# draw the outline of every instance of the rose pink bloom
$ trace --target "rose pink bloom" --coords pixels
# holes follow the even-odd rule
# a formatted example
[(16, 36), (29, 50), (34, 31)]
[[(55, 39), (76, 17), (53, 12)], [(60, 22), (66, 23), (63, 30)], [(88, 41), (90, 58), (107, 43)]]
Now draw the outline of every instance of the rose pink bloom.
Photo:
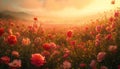
[(106, 28), (107, 33), (108, 32), (112, 31), (111, 30), (111, 29), (108, 25)]
[(109, 69), (105, 66), (101, 66), (101, 68), (99, 69)]
[(90, 64), (90, 66), (92, 69), (96, 69), (96, 61), (94, 60), (92, 60)]
[(31, 42), (29, 38), (23, 38), (22, 41), (22, 45), (25, 45), (26, 46), (30, 44)]
[(7, 65), (11, 68), (20, 68), (21, 66), (21, 60), (16, 59), (14, 60), (10, 63)]
[(97, 34), (96, 37), (96, 39), (100, 40), (101, 38), (101, 34)]
[(71, 42), (70, 40), (70, 44), (73, 46), (75, 46), (76, 42), (76, 40), (72, 40)]
[(63, 68), (66, 69), (70, 69), (71, 67), (71, 63), (68, 61), (66, 59), (63, 63)]
[(8, 64), (10, 62), (10, 58), (7, 56), (3, 56), (0, 58), (0, 62), (6, 64)]
[(87, 66), (86, 65), (85, 63), (80, 63), (80, 65), (79, 66), (83, 68)]
[(97, 39), (95, 41), (95, 46), (99, 46), (100, 45), (100, 41), (101, 40)]
[(67, 37), (71, 38), (73, 34), (73, 31), (71, 30), (70, 29), (67, 33)]
[(49, 57), (50, 56), (50, 52), (48, 51), (43, 51), (41, 54), (46, 57)]
[(114, 17), (119, 17), (120, 13), (120, 11), (118, 9), (116, 12), (115, 10)]
[(0, 28), (0, 36), (2, 36), (4, 32), (4, 28)]
[(12, 55), (16, 57), (19, 57), (19, 52), (15, 51), (12, 51)]
[(102, 25), (98, 25), (97, 27), (96, 25), (96, 29), (95, 27), (96, 32), (100, 32), (102, 27), (100, 26)]
[(105, 52), (99, 52), (97, 56), (97, 61), (100, 62), (105, 58), (106, 54)]
[(41, 54), (37, 53), (36, 54), (32, 54), (31, 60), (31, 64), (32, 64), (38, 67), (43, 66), (45, 63), (45, 56), (44, 58)]
[(107, 34), (105, 37), (105, 39), (110, 40), (114, 39), (113, 38), (111, 34)]
[(114, 17), (110, 17), (109, 20), (111, 23), (114, 22), (115, 18), (114, 20)]
[(110, 45), (108, 49), (110, 52), (116, 53), (117, 52), (117, 48), (119, 47), (111, 45)]
[(56, 49), (57, 47), (57, 46), (54, 42), (50, 42), (50, 46), (52, 49)]
[(13, 45), (17, 43), (17, 39), (15, 35), (9, 35), (7, 38), (7, 42), (11, 45)]
[(15, 34), (18, 39), (20, 37), (20, 33), (18, 32), (15, 33)]

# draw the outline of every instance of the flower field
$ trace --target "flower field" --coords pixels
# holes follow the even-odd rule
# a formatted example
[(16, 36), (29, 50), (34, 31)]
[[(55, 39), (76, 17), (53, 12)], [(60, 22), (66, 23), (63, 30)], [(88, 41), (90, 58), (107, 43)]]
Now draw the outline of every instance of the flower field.
[(115, 10), (113, 14), (108, 18), (101, 20), (93, 20), (95, 21), (79, 27), (75, 27), (67, 29), (57, 31), (46, 29), (43, 27), (38, 23), (39, 19), (35, 18), (33, 19), (34, 23), (28, 26), (29, 25), (15, 23), (11, 21), (7, 20), (4, 20), (0, 19), (0, 69), (120, 69), (120, 10), (118, 9), (119, 10)]

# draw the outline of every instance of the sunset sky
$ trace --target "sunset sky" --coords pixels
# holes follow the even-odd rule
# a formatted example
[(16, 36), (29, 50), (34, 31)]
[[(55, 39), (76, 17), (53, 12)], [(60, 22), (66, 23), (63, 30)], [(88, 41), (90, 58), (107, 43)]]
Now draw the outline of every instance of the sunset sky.
[[(39, 16), (39, 15), (50, 16), (66, 17), (75, 17), (83, 15), (93, 14), (99, 12), (107, 10), (114, 8), (113, 4), (112, 6), (110, 2), (112, 1), (110, 0), (0, 0), (0, 11), (6, 10), (15, 11), (20, 11), (28, 13)], [(116, 0), (116, 2), (115, 6), (120, 6), (120, 0)]]

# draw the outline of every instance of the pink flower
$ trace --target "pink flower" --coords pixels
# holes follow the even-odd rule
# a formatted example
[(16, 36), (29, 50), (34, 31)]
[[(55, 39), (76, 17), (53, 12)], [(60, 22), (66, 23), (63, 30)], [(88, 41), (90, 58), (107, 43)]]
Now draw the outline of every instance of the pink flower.
[(66, 69), (70, 69), (71, 67), (71, 63), (70, 62), (66, 60), (66, 61), (63, 62), (63, 68)]
[(7, 65), (12, 69), (14, 69), (22, 67), (21, 66), (21, 60), (16, 59), (14, 60), (10, 63)]
[(16, 57), (19, 57), (19, 52), (15, 51), (12, 51), (12, 55)]
[(10, 58), (7, 56), (3, 56), (0, 58), (0, 62), (6, 64), (8, 64), (10, 62)]
[(4, 32), (4, 28), (0, 28), (0, 36), (2, 36)]
[(111, 23), (114, 22), (115, 18), (114, 20), (114, 17), (110, 17), (109, 20)]
[(101, 40), (97, 39), (95, 41), (95, 46), (99, 46), (100, 45), (100, 41)]
[(92, 69), (96, 69), (96, 61), (94, 60), (92, 60), (90, 64), (90, 66)]
[(115, 11), (114, 16), (115, 17), (119, 17), (120, 13), (120, 11), (116, 10), (118, 11)]
[(103, 62), (101, 61), (105, 58), (106, 54), (105, 52), (99, 52), (97, 56), (97, 61), (99, 62)]
[(18, 39), (20, 37), (20, 33), (18, 32), (15, 33), (15, 34)]
[(105, 39), (110, 40), (114, 39), (113, 38), (111, 34), (107, 34), (105, 37)]
[(49, 43), (51, 48), (54, 49), (58, 48), (57, 47), (57, 45), (53, 42), (51, 42)]
[(101, 34), (97, 34), (96, 37), (96, 39), (100, 40), (101, 38)]
[(87, 67), (86, 66), (86, 64), (84, 63), (80, 63), (80, 65), (79, 66), (83, 68)]
[(17, 43), (17, 39), (15, 35), (9, 35), (7, 38), (7, 42), (11, 45), (15, 45)]
[(108, 49), (110, 52), (116, 53), (117, 52), (117, 48), (119, 47), (111, 45), (110, 45)]
[(22, 41), (22, 45), (25, 45), (26, 46), (30, 44), (31, 42), (29, 38), (23, 38)]
[(46, 51), (43, 51), (41, 54), (46, 57), (49, 57), (50, 56), (50, 52)]
[(67, 37), (71, 38), (73, 34), (73, 31), (71, 30), (70, 29), (67, 33)]
[(44, 58), (41, 54), (37, 53), (36, 54), (32, 54), (31, 60), (31, 64), (32, 64), (38, 67), (43, 66), (45, 63), (45, 56)]
[(98, 32), (100, 32), (102, 27), (100, 26), (102, 25), (97, 25), (99, 26), (96, 26), (95, 30)]
[(101, 68), (99, 69), (109, 69), (105, 66), (101, 66)]

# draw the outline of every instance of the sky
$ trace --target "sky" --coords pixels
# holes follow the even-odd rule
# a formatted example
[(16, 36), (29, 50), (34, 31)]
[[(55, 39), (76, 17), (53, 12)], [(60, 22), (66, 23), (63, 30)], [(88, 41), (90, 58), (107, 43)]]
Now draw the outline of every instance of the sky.
[(112, 5), (111, 4), (111, 0), (0, 0), (0, 11), (7, 10), (19, 12), (20, 11), (24, 12), (38, 16), (40, 15), (43, 16), (51, 16), (66, 17), (78, 17), (83, 15), (87, 15), (97, 13), (101, 11), (103, 11), (111, 9), (115, 7), (116, 6), (119, 6), (120, 8), (120, 0), (116, 0), (116, 4), (114, 6)]

